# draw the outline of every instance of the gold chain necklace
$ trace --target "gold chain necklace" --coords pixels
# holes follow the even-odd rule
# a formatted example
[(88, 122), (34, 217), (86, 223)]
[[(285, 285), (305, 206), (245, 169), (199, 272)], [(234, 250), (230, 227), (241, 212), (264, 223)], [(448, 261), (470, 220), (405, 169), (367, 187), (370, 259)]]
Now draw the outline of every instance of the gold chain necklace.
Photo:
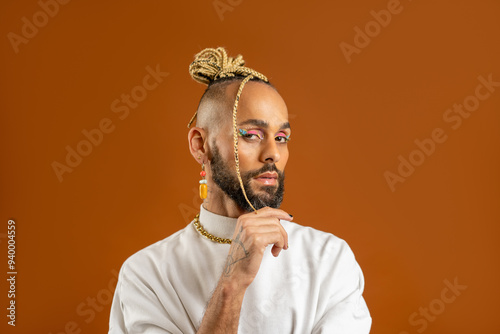
[(197, 214), (194, 219), (194, 220), (193, 224), (196, 230), (203, 236), (214, 242), (216, 242), (222, 244), (231, 244), (232, 240), (227, 238), (223, 238), (217, 237), (209, 233), (204, 229), (199, 220), (199, 214)]

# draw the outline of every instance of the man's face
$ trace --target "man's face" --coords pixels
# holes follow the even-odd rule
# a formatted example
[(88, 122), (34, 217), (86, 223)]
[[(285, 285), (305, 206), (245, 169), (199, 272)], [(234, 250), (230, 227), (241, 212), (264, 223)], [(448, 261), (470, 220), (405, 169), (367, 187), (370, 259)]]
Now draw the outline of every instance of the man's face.
[[(288, 158), (288, 146), (286, 137), (291, 133), (288, 121), (288, 114), (286, 106), (282, 98), (273, 88), (259, 82), (248, 82), (244, 88), (239, 102), (237, 119), (238, 129), (244, 130), (246, 134), (238, 138), (239, 142), (238, 149), (240, 165), (240, 172), (247, 196), (254, 207), (258, 209), (266, 206), (278, 208), (282, 202), (284, 190), (284, 171)], [(233, 148), (233, 131), (231, 117), (226, 117), (227, 120), (216, 137), (212, 142), (210, 165), (212, 179), (228, 197), (232, 199), (238, 206), (246, 211), (251, 211), (251, 208), (245, 199), (236, 175)], [(235, 96), (239, 83), (235, 83), (227, 88), (228, 96)]]
[[(284, 180), (285, 176), (283, 171), (278, 170), (275, 164), (266, 164), (260, 169), (244, 172), (240, 170), (241, 178), (248, 198), (256, 210), (265, 207), (278, 208), (283, 200), (284, 188)], [(223, 160), (218, 148), (214, 142), (211, 165), (212, 179), (238, 206), (246, 211), (252, 211), (252, 209), (246, 200), (241, 189), (239, 181), (234, 168), (229, 167)], [(252, 180), (258, 176), (267, 173), (277, 173), (276, 185), (253, 185)]]

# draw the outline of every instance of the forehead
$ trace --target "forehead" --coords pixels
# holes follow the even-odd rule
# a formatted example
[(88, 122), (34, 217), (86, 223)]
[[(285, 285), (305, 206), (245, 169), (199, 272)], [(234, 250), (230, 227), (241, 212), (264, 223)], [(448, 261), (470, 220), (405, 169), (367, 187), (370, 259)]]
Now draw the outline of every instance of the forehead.
[[(263, 83), (249, 81), (244, 87), (238, 105), (237, 120), (238, 124), (250, 119), (259, 120), (266, 122), (270, 128), (278, 128), (284, 123), (288, 122), (288, 113), (286, 105), (283, 99), (275, 89), (268, 85)], [(235, 83), (233, 89), (227, 89), (232, 92), (234, 88), (233, 101), (240, 83)]]

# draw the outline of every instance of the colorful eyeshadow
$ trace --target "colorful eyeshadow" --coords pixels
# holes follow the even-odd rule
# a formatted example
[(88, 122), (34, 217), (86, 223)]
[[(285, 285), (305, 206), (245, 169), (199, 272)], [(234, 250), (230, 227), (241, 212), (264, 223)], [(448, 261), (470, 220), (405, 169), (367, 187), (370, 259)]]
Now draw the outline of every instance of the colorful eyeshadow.
[(237, 133), (241, 136), (255, 135), (261, 139), (261, 140), (265, 138), (264, 137), (261, 131), (255, 130), (251, 130), (239, 129), (239, 133)]
[(290, 139), (290, 135), (287, 136), (285, 133), (281, 132), (279, 134), (275, 136), (275, 139), (279, 137), (284, 137), (285, 139), (285, 141), (289, 141)]
[(263, 137), (263, 136), (261, 132), (256, 130), (250, 130), (246, 132), (249, 134), (258, 136), (262, 141)]
[[(264, 138), (264, 134), (259, 130), (252, 130), (238, 129), (238, 135), (243, 137), (244, 136), (249, 137), (250, 135), (254, 135), (258, 137), (261, 140), (265, 139)], [(290, 140), (290, 135), (286, 135), (284, 132), (280, 132), (279, 134), (274, 137), (275, 139), (279, 137), (284, 137), (286, 142)]]

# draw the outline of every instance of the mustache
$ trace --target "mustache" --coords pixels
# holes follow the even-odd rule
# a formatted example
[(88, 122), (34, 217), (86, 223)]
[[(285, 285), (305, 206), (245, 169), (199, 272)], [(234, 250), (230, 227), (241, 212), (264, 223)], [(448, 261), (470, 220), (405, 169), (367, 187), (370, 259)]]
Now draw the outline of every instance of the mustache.
[(267, 164), (265, 165), (261, 168), (257, 170), (253, 171), (247, 171), (249, 172), (245, 173), (245, 176), (252, 178), (266, 172), (276, 172), (281, 180), (282, 176), (283, 178), (284, 172), (279, 170), (274, 163), (270, 164)]

